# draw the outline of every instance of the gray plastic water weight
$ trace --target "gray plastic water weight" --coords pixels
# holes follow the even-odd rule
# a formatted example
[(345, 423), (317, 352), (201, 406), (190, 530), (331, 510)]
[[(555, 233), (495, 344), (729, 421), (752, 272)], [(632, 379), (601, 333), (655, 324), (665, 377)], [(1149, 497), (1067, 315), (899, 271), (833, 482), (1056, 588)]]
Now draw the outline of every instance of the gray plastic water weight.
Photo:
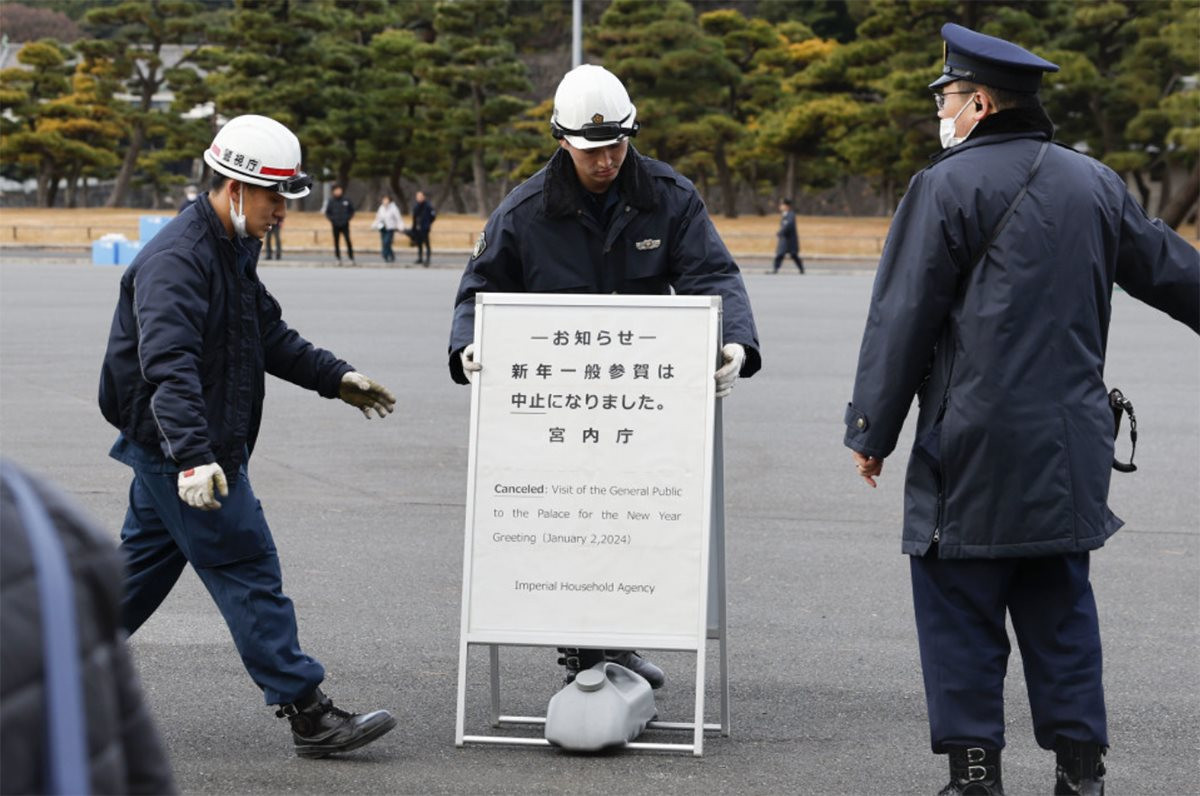
[(638, 737), (657, 713), (652, 690), (647, 680), (627, 668), (612, 662), (603, 662), (579, 673), (573, 681), (552, 697), (547, 710), (545, 736), (550, 743), (573, 751), (597, 751), (608, 747), (624, 745)]

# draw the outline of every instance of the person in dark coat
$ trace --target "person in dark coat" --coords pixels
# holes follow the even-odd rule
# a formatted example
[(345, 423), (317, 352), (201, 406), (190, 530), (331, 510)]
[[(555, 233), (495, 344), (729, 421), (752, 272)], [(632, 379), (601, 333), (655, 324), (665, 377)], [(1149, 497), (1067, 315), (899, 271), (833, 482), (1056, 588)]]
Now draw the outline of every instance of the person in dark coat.
[[(0, 671), (0, 794), (49, 793), (47, 724), (53, 709), (47, 707), (47, 689), (51, 687), (43, 651), (43, 634), (47, 622), (63, 622), (63, 616), (44, 616), (38, 581), (49, 576), (38, 567), (29, 535), (41, 532), (25, 523), (21, 498), (36, 502), (34, 510), (49, 520), (43, 529), (55, 535), (65, 560), (75, 620), (82, 715), (66, 718), (84, 726), (82, 762), (87, 772), (74, 771), (94, 793), (125, 794), (169, 794), (177, 792), (166, 751), (147, 707), (132, 658), (120, 624), (121, 560), (110, 538), (58, 489), (5, 460), (0, 463), (0, 620), (0, 649), (4, 658)], [(12, 487), (14, 477), (28, 487), (20, 499)]]
[[(490, 217), (461, 278), (455, 302), (449, 347), (449, 372), (455, 383), (469, 384), (469, 374), (483, 367), (474, 354), (474, 311), (477, 292), (598, 293), (721, 295), (723, 311), (723, 366), (716, 372), (717, 398), (728, 396), (738, 376), (750, 377), (762, 366), (754, 318), (739, 269), (718, 235), (693, 184), (666, 164), (638, 154), (628, 139), (637, 133), (636, 110), (619, 78), (599, 66), (583, 65), (566, 74), (557, 89), (551, 130), (561, 145), (544, 168), (511, 192)], [(632, 651), (569, 650), (560, 661), (567, 667), (567, 681), (606, 657), (639, 673), (657, 689), (666, 679), (661, 669)]]
[(412, 227), (410, 237), (418, 252), (414, 264), (423, 265), (428, 268), (431, 262), (430, 236), (432, 224), (436, 218), (436, 211), (423, 191), (417, 191), (415, 195), (416, 200), (412, 209)]
[(803, 261), (799, 256), (799, 243), (794, 210), (792, 200), (784, 198), (780, 201), (779, 210), (781, 214), (781, 223), (777, 235), (778, 240), (772, 273), (779, 272), (784, 256), (790, 256), (801, 274), (805, 273)]
[(324, 214), (331, 223), (336, 262), (338, 266), (342, 265), (339, 241), (344, 238), (350, 267), (356, 266), (349, 226), (356, 211), (352, 202), (344, 196), (344, 188), (340, 185), (335, 185), (332, 190), (332, 194), (326, 205)]
[(177, 212), (181, 213), (195, 202), (198, 197), (198, 189), (193, 185), (188, 185), (185, 189), (185, 198), (180, 204)]
[(909, 555), (933, 752), (949, 755), (951, 781), (942, 794), (1001, 794), (1000, 750), (1004, 745), (1003, 684), (1009, 648), (1004, 617), (1011, 617), (1025, 666), (1035, 737), (1040, 746), (1057, 754), (1055, 794), (1099, 793), (1103, 786), (1103, 756), (1109, 744), (1102, 684), (1098, 617), (1089, 577), (1089, 555), (1122, 526), (1106, 505), (1114, 446), (1114, 418), (1103, 377), (1113, 284), (1200, 332), (1200, 253), (1160, 221), (1148, 219), (1119, 176), (1096, 160), (1052, 142), (1053, 128), (1037, 97), (1042, 74), (1059, 67), (1011, 43), (947, 23), (944, 74), (933, 84), (945, 151), (913, 178), (893, 220), (871, 299), (844, 436), (858, 472), (872, 487), (894, 448), (914, 394), (919, 402), (916, 439), (907, 468), (902, 551)]
[(264, 116), (237, 116), (219, 130), (204, 159), (225, 181), (162, 229), (136, 257), (123, 276), (100, 380), (99, 402), (104, 417), (121, 432), (109, 455), (133, 468), (130, 502), (121, 536), (127, 571), (122, 623), (131, 635), (153, 614), (189, 562), (223, 614), (245, 666), (269, 705), (280, 705), (276, 715), (290, 720), (297, 755), (314, 758), (355, 749), (383, 735), (397, 723), (387, 710), (357, 715), (335, 708), (320, 688), (325, 668), (300, 649), (294, 606), (282, 591), (282, 574), (273, 538), (246, 471), (260, 426), (267, 373), (381, 417), (393, 411), (394, 395), (331, 353), (315, 347), (284, 322), (280, 305), (258, 278), (256, 267), (264, 233), (286, 216), (286, 199), (307, 196), (312, 179), (299, 170), (300, 143), (286, 127)]

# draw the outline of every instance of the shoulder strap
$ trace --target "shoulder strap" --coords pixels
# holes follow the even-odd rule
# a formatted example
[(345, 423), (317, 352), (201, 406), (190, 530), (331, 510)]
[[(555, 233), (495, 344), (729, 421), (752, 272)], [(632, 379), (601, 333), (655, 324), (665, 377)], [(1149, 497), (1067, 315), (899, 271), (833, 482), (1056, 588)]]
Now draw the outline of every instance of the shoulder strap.
[(53, 794), (87, 794), (89, 790), (82, 684), (79, 663), (79, 646), (73, 589), (70, 571), (61, 541), (43, 504), (28, 481), (16, 468), (5, 463), (0, 469), (0, 476), (11, 491), (30, 547), (36, 578), (40, 610), (46, 708), (46, 792)]
[(961, 284), (965, 285), (965, 277), (970, 274), (986, 254), (1007, 223), (1026, 194), (1033, 178), (1037, 172), (1051, 142), (1048, 140), (1043, 142), (1036, 156), (1028, 174), (1022, 186), (993, 231), (986, 244), (980, 251), (963, 276)]

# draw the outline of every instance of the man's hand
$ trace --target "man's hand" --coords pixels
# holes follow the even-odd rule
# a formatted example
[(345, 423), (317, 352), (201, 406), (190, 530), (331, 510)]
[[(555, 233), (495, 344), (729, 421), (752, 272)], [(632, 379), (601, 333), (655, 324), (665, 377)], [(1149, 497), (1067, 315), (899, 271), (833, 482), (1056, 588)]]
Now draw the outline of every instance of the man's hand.
[(216, 500), (216, 492), (222, 497), (228, 496), (228, 488), (226, 476), (218, 463), (209, 463), (179, 472), (177, 482), (178, 493), (181, 500), (194, 508), (207, 511), (221, 508), (221, 503)]
[(381, 419), (394, 411), (395, 397), (387, 388), (375, 382), (361, 373), (350, 371), (343, 376), (339, 389), (339, 398), (347, 403), (360, 409), (369, 420), (373, 409)]
[(464, 347), (460, 354), (460, 359), (464, 373), (466, 374), (469, 380), (472, 374), (478, 372), (482, 369), (482, 364), (475, 358), (475, 345), (472, 343)]
[(745, 349), (741, 344), (730, 343), (723, 346), (721, 350), (722, 366), (715, 372), (714, 377), (716, 384), (715, 398), (723, 398), (730, 395), (746, 357)]
[(852, 454), (859, 475), (874, 489), (877, 485), (874, 478), (880, 476), (883, 466), (883, 460), (875, 457), (867, 456), (856, 451), (855, 450)]

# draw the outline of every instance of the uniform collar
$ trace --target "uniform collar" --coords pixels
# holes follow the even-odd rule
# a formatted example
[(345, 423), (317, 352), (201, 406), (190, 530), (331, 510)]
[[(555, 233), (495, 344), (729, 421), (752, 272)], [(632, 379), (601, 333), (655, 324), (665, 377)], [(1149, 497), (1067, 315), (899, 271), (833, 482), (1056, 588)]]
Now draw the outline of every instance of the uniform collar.
[[(542, 199), (544, 212), (549, 217), (559, 217), (573, 215), (579, 210), (583, 210), (584, 190), (580, 183), (569, 154), (560, 148), (553, 155), (545, 168)], [(633, 206), (643, 210), (653, 209), (656, 205), (652, 180), (640, 154), (630, 144), (628, 152), (614, 185), (620, 196)]]
[(1009, 138), (1031, 137), (1052, 139), (1055, 131), (1054, 125), (1042, 107), (1032, 108), (1014, 108), (996, 112), (981, 120), (963, 143), (940, 151), (931, 157), (931, 162), (936, 163), (961, 151), (973, 148), (977, 145), (992, 143), (989, 139), (998, 136)]

